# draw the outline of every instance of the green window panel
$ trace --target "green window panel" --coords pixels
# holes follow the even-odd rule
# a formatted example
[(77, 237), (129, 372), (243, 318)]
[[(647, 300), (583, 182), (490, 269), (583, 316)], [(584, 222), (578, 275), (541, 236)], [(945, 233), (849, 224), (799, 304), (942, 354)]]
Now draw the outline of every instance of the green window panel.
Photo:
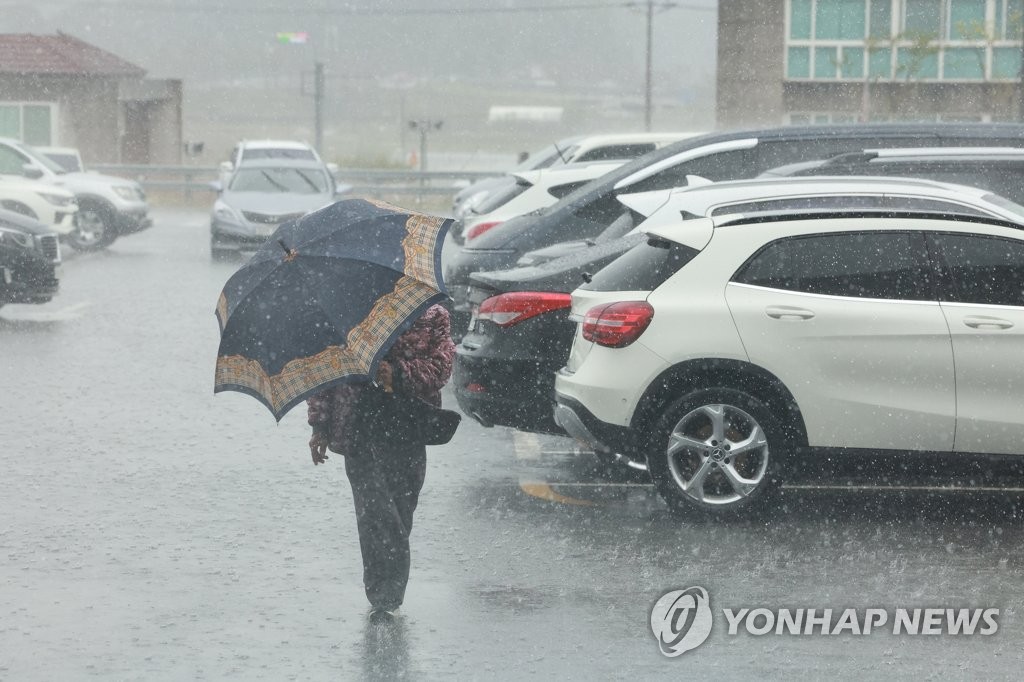
[(891, 38), (893, 33), (891, 24), (892, 8), (892, 4), (891, 0), (871, 0), (870, 5), (870, 22), (869, 35), (874, 38), (888, 39)]
[(883, 49), (871, 50), (869, 53), (869, 77), (876, 78), (885, 78), (887, 79), (892, 77), (892, 67), (891, 60), (892, 52), (891, 48), (881, 48)]
[(834, 47), (816, 47), (814, 50), (814, 78), (822, 78), (833, 79), (837, 77), (838, 50)]
[(1021, 29), (1024, 22), (1024, 0), (996, 0), (995, 33), (997, 37), (1014, 40), (1021, 38)]
[(914, 80), (938, 78), (938, 63), (937, 54), (917, 52), (911, 48), (898, 48), (897, 53), (897, 63), (896, 74), (897, 78)]
[(864, 48), (844, 47), (842, 51), (841, 74), (841, 78), (863, 78), (864, 74)]
[(938, 37), (940, 33), (943, 0), (905, 0), (905, 12), (903, 26), (904, 32), (912, 34), (926, 34)]
[(0, 105), (0, 137), (9, 137), (17, 139), (21, 139), (20, 109), (20, 105)]
[(51, 109), (48, 105), (30, 105), (26, 104), (23, 109), (24, 121), (24, 135), (23, 140), (26, 144), (33, 145), (47, 146), (51, 144), (51, 132), (52, 128)]
[(985, 51), (981, 48), (947, 48), (944, 52), (944, 69), (943, 78), (947, 79), (970, 80), (984, 80)]
[(790, 125), (807, 125), (811, 123), (811, 118), (809, 114), (792, 114), (790, 117)]
[(858, 115), (854, 114), (846, 113), (837, 113), (832, 116), (831, 123), (841, 124), (856, 123), (858, 119)]
[(790, 31), (790, 38), (795, 39), (809, 39), (811, 36), (811, 8), (812, 4), (811, 0), (791, 0)]
[(986, 0), (950, 0), (950, 19), (947, 33), (950, 39), (983, 40), (986, 36), (985, 20)]
[(806, 47), (788, 47), (787, 72), (787, 78), (810, 78), (810, 49)]
[(815, 15), (815, 38), (820, 39), (863, 39), (866, 33), (865, 18), (865, 0), (817, 0)]
[(996, 79), (1019, 79), (1021, 70), (1021, 49), (1017, 48), (993, 48), (992, 53), (992, 77)]

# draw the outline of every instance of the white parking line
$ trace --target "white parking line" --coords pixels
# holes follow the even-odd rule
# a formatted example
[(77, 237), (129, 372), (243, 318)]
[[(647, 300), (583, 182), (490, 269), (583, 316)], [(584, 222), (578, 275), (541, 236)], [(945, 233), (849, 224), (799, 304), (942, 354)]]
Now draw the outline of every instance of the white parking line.
[(5, 310), (2, 317), (10, 321), (46, 322), (55, 321), (65, 321), (80, 318), (85, 310), (93, 305), (91, 302), (81, 302), (55, 311), (35, 310)]

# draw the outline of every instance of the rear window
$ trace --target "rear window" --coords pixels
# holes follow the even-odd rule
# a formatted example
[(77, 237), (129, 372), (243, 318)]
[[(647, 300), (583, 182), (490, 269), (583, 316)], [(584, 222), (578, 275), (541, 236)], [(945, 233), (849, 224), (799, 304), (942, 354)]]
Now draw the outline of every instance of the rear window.
[(519, 180), (514, 184), (504, 187), (492, 194), (473, 209), (473, 212), (479, 215), (486, 214), (496, 210), (522, 194), (530, 188), (532, 184), (524, 180)]
[(582, 154), (573, 160), (575, 162), (603, 161), (610, 160), (631, 159), (642, 155), (654, 150), (657, 147), (652, 143), (643, 144), (637, 143), (635, 144), (627, 144), (611, 145), (590, 150)]
[(652, 237), (628, 251), (595, 274), (590, 282), (583, 285), (582, 289), (594, 291), (653, 291), (683, 267), (700, 252), (696, 249), (670, 241)]
[(242, 155), (242, 160), (265, 159), (289, 159), (310, 160), (315, 159), (313, 151), (306, 149), (263, 148), (265, 149), (244, 149)]

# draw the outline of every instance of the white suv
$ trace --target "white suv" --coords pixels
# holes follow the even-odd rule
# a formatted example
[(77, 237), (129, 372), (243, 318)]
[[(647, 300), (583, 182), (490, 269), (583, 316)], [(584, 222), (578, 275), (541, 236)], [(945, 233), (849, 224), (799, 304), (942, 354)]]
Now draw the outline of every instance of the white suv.
[(598, 448), (644, 456), (660, 493), (674, 509), (738, 514), (760, 500), (779, 480), (778, 463), (797, 450), (907, 451), (1024, 454), (1024, 230), (1019, 224), (974, 216), (867, 210), (855, 212), (734, 215), (682, 221), (650, 231), (648, 240), (617, 259), (572, 294), (572, 312), (579, 323), (570, 358), (556, 378), (556, 419), (570, 434)]

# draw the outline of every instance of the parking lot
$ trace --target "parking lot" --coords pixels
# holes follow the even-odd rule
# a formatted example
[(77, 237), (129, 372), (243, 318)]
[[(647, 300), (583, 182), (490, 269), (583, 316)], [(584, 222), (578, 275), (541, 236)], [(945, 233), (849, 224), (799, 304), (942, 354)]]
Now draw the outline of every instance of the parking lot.
[[(771, 515), (732, 523), (685, 520), (672, 515), (639, 473), (604, 465), (565, 439), (483, 428), (466, 418), (453, 443), (433, 449), (413, 540), (413, 576), (398, 628), (383, 634), (367, 625), (357, 538), (347, 482), (338, 457), (319, 468), (310, 464), (303, 409), (295, 409), (278, 426), (258, 403), (242, 395), (211, 393), (218, 329), (212, 312), (218, 291), (239, 262), (210, 263), (206, 212), (164, 209), (155, 211), (156, 227), (96, 254), (66, 254), (62, 292), (46, 306), (7, 306), (0, 314), (0, 352), (4, 379), (4, 515), (0, 526), (0, 679), (279, 679), (491, 677), (612, 677), (628, 670), (635, 676), (675, 678), (696, 673), (725, 677), (1016, 677), (1021, 665), (1020, 583), (1024, 570), (1021, 478), (1012, 460), (804, 462)], [(885, 633), (823, 637), (729, 635), (719, 618), (707, 643), (680, 660), (661, 657), (647, 621), (652, 604), (666, 591), (697, 585), (709, 592), (714, 608), (1000, 608), (995, 636), (915, 637)]]

